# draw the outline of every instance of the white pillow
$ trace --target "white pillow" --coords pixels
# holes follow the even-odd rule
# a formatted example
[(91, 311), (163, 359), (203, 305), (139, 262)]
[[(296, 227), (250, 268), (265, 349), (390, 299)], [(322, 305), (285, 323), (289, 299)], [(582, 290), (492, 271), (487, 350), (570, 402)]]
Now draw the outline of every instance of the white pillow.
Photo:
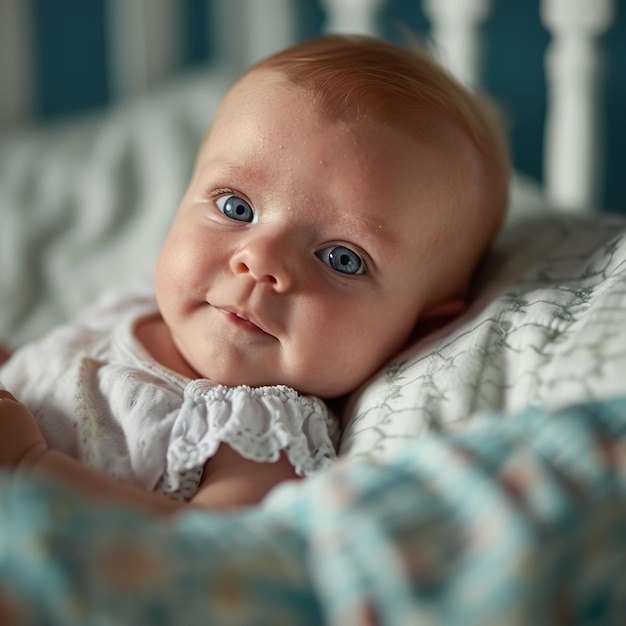
[(464, 427), (476, 412), (494, 409), (515, 412), (528, 405), (554, 408), (591, 398), (604, 398), (624, 393), (626, 386), (626, 219), (609, 216), (582, 218), (549, 214), (513, 221), (502, 233), (476, 282), (475, 296), (468, 311), (446, 328), (408, 348), (351, 398), (344, 416), (343, 454), (383, 459), (392, 455), (405, 441), (431, 430), (445, 431)]

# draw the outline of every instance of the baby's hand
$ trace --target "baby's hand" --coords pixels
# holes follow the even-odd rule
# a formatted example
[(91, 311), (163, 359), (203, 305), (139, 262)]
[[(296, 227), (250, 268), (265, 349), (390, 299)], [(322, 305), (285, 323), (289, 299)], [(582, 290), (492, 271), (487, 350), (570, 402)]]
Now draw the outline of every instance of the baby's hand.
[(48, 447), (32, 413), (9, 392), (0, 388), (0, 467), (15, 467), (23, 465), (32, 465), (47, 452)]

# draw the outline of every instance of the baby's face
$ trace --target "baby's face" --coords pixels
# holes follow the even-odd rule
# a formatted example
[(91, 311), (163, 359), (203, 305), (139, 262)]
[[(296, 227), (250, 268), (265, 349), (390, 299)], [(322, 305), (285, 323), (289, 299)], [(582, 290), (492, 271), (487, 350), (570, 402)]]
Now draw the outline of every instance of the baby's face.
[(397, 131), (369, 121), (330, 121), (322, 116), (309, 94), (267, 71), (256, 71), (242, 80), (229, 92), (199, 153), (196, 170), (162, 250), (157, 268), (157, 297), (162, 315), (169, 327), (176, 347), (195, 373), (216, 383), (258, 385), (285, 384), (303, 392), (329, 398), (347, 393), (362, 383), (405, 343), (419, 315), (441, 303), (442, 274), (441, 228), (437, 216), (442, 203), (452, 202), (450, 170), (445, 165), (446, 154), (436, 148), (404, 137)]

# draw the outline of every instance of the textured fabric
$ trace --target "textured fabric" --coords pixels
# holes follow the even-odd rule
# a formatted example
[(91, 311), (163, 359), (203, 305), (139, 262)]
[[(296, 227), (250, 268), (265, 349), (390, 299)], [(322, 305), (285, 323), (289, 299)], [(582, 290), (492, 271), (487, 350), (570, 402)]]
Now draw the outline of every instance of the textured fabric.
[(89, 501), (50, 483), (0, 478), (0, 623), (87, 626), (94, 624), (191, 625), (267, 625), (286, 624), (499, 626), (622, 626), (626, 612), (626, 397), (568, 407), (552, 412), (532, 408), (506, 417), (500, 412), (480, 413), (461, 434), (430, 434), (408, 443), (385, 463), (343, 460), (306, 481), (277, 487), (261, 507), (230, 514), (191, 512), (163, 519)]
[(437, 333), (411, 346), (357, 393), (346, 413), (340, 453), (382, 459), (407, 442), (428, 432), (464, 429), (477, 412), (493, 409), (515, 414), (530, 405), (551, 410), (577, 403), (621, 395), (626, 389), (626, 219), (616, 217), (588, 218), (543, 216), (514, 224), (502, 234), (475, 283), (472, 304), (464, 315)]
[(326, 466), (334, 458), (338, 435), (338, 425), (319, 399), (303, 396), (284, 386), (257, 388), (216, 386), (205, 380), (189, 380), (157, 364), (134, 337), (133, 328), (142, 317), (155, 314), (156, 307), (151, 290), (138, 290), (132, 293), (113, 293), (78, 317), (75, 322), (63, 326), (18, 351), (0, 370), (0, 381), (33, 412), (50, 446), (123, 481), (147, 489), (158, 488), (169, 494), (177, 494), (183, 488), (183, 498), (188, 499), (195, 494), (201, 469), (223, 441), (247, 458), (261, 462), (277, 461), (280, 451), (284, 450), (299, 475), (308, 475)]

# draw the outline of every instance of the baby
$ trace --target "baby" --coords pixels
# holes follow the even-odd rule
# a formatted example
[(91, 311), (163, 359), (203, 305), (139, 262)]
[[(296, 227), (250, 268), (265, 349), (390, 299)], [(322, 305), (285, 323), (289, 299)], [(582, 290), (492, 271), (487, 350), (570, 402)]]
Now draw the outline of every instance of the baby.
[(424, 55), (367, 37), (327, 36), (291, 48), (253, 66), (228, 90), (200, 149), (192, 178), (158, 258), (154, 289), (114, 295), (42, 339), (17, 351), (0, 370), (0, 379), (24, 404), (5, 391), (0, 392), (0, 464), (48, 473), (89, 492), (166, 512), (190, 504), (222, 509), (256, 503), (280, 481), (312, 474), (334, 459), (339, 427), (322, 401), (342, 397), (365, 382), (412, 337), (448, 321), (464, 311), (470, 277), (501, 224), (507, 200), (509, 161), (503, 135), (485, 105)]

